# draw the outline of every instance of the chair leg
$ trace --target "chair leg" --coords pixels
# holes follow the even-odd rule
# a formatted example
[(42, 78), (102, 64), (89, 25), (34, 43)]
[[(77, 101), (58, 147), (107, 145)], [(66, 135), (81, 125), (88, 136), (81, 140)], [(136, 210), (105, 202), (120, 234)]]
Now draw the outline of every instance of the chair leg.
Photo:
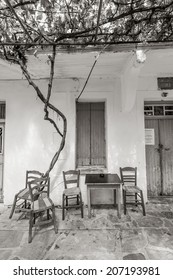
[[(77, 204), (78, 206), (80, 202), (79, 201), (79, 195), (77, 195)], [(81, 200), (81, 197), (80, 198)]]
[(126, 192), (127, 191), (123, 190), (123, 194), (124, 206), (124, 215), (126, 215)]
[(64, 206), (65, 208), (64, 203), (65, 197), (63, 193), (62, 198), (62, 220), (66, 219), (65, 218), (65, 209)]
[(84, 215), (83, 206), (83, 202), (81, 202), (81, 216), (83, 219)]
[(32, 241), (32, 232), (33, 222), (34, 216), (33, 218), (33, 213), (31, 210), (30, 214), (29, 223), (29, 232), (28, 243), (31, 243)]
[(13, 218), (12, 217), (16, 206), (17, 198), (18, 195), (16, 194), (14, 198), (14, 200), (10, 214), (9, 219)]
[(24, 206), (26, 209), (27, 207), (27, 201), (25, 199)]
[(54, 225), (54, 229), (56, 234), (58, 233), (58, 230), (56, 222), (55, 208), (54, 204), (52, 207), (52, 217)]
[(33, 213), (33, 224), (35, 224), (36, 220), (36, 213)]
[(49, 209), (47, 209), (47, 220), (49, 220)]
[(135, 202), (136, 208), (138, 204), (137, 205), (138, 202), (137, 193), (135, 193)]
[(68, 196), (66, 196), (66, 206), (68, 206)]
[(80, 198), (81, 212), (81, 217), (83, 218), (84, 217), (83, 208), (82, 196), (80, 192), (79, 198)]
[(143, 215), (146, 216), (145, 207), (143, 195), (143, 193), (144, 192), (140, 191), (141, 197), (142, 207), (143, 211)]

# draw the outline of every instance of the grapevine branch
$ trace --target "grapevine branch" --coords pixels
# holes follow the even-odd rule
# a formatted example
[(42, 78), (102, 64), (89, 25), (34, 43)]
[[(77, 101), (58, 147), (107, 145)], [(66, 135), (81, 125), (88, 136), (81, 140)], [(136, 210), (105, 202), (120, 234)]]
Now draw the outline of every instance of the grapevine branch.
[[(29, 73), (25, 64), (22, 60), (18, 59), (18, 62), (22, 70), (24, 75), (28, 82), (35, 90), (39, 98), (44, 104), (44, 109), (45, 115), (44, 119), (50, 122), (55, 128), (57, 132), (61, 137), (61, 142), (59, 147), (52, 160), (48, 169), (45, 173), (45, 174), (49, 174), (51, 170), (52, 170), (58, 159), (60, 154), (64, 147), (67, 129), (67, 122), (66, 118), (63, 113), (52, 104), (50, 102), (50, 98), (52, 90), (52, 86), (54, 74), (54, 65), (56, 53), (56, 49), (55, 46), (53, 49), (53, 53), (51, 59), (51, 68), (50, 77), (48, 85), (48, 91), (46, 99), (36, 84), (32, 79)], [(60, 131), (56, 124), (54, 120), (49, 117), (49, 113), (48, 109), (49, 109), (53, 110), (56, 114), (60, 116), (63, 122), (63, 132), (60, 132)]]

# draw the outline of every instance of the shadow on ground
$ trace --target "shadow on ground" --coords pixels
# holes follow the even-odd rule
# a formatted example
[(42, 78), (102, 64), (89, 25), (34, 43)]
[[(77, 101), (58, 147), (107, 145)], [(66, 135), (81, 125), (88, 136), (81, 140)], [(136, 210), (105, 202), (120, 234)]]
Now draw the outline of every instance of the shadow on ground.
[(142, 216), (142, 211), (138, 208), (129, 207), (126, 217), (123, 213), (120, 220), (118, 219), (116, 209), (110, 208), (105, 209), (101, 208), (92, 209), (92, 216), (90, 220), (87, 216), (87, 208), (85, 208), (84, 214), (84, 219), (82, 219), (78, 210), (69, 210), (63, 222), (61, 218), (62, 216), (61, 209), (56, 208), (56, 212), (58, 228), (58, 232), (56, 235), (52, 226), (41, 228), (36, 228), (32, 243), (28, 245), (28, 219), (24, 218), (18, 221), (19, 213), (15, 213), (10, 221), (9, 217), (10, 209), (1, 206), (0, 211), (0, 260), (14, 259), (39, 260), (43, 259), (52, 260), (70, 260), (68, 259), (77, 260), (91, 259), (96, 260), (135, 260), (139, 259), (156, 260), (173, 260), (173, 197), (167, 198), (153, 199), (148, 202), (146, 206), (146, 216)]

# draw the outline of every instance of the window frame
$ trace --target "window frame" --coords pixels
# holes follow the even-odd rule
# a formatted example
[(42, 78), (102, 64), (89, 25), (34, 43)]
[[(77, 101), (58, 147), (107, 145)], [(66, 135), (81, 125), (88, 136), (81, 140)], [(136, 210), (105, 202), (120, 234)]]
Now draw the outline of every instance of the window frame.
[[(161, 119), (166, 118), (173, 118), (173, 107), (173, 102), (169, 101), (161, 102), (163, 101), (157, 101), (153, 102), (152, 100), (152, 102), (144, 101), (144, 117), (147, 118), (157, 118)], [(155, 114), (155, 109), (157, 109), (157, 107), (163, 107), (163, 114)], [(153, 107), (150, 109), (146, 110), (145, 107)], [(167, 108), (165, 107), (172, 107), (172, 108)], [(151, 113), (152, 114), (147, 114), (147, 113)], [(169, 113), (170, 111), (170, 115)]]
[(76, 169), (78, 169), (82, 171), (80, 172), (84, 174), (88, 173), (92, 172), (92, 173), (96, 172), (96, 173), (100, 172), (101, 173), (107, 170), (107, 151), (106, 146), (107, 140), (106, 142), (107, 137), (106, 130), (106, 101), (104, 100), (84, 100), (79, 103), (84, 103), (84, 104), (88, 103), (92, 104), (93, 103), (103, 103), (104, 105), (104, 141), (104, 154), (105, 156), (104, 165), (84, 165), (83, 166), (78, 164), (78, 160), (77, 156), (78, 146), (77, 148), (78, 143), (77, 138), (78, 129), (77, 124), (77, 101), (75, 106), (76, 112), (76, 131), (75, 135), (76, 139), (75, 152), (75, 163)]

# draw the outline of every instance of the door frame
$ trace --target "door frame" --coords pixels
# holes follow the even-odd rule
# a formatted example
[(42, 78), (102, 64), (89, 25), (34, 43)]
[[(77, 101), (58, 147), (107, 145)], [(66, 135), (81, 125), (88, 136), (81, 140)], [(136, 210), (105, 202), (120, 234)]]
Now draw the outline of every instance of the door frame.
[(4, 184), (4, 145), (5, 129), (5, 122), (0, 120), (0, 129), (1, 127), (3, 132), (2, 137), (2, 141), (1, 145), (2, 147), (2, 151), (0, 151), (0, 156), (2, 156), (3, 157), (2, 164), (1, 163), (0, 161), (0, 165), (2, 165), (2, 176), (0, 184), (1, 189), (0, 190), (0, 203), (3, 203), (3, 198)]
[[(158, 120), (158, 125), (159, 143), (159, 149), (163, 148), (161, 146), (160, 140), (161, 140), (160, 122), (160, 120), (166, 119), (173, 120), (173, 115), (149, 115), (151, 116), (145, 115), (145, 106), (165, 106), (173, 106), (173, 101), (144, 101), (144, 124), (146, 119), (151, 120)], [(159, 152), (160, 169), (161, 187), (161, 191), (160, 195), (163, 195), (163, 164), (162, 151), (160, 154)], [(147, 178), (147, 167), (146, 169), (146, 180)], [(145, 152), (146, 150), (146, 144), (145, 146)], [(146, 166), (147, 164), (147, 158), (146, 160)]]

